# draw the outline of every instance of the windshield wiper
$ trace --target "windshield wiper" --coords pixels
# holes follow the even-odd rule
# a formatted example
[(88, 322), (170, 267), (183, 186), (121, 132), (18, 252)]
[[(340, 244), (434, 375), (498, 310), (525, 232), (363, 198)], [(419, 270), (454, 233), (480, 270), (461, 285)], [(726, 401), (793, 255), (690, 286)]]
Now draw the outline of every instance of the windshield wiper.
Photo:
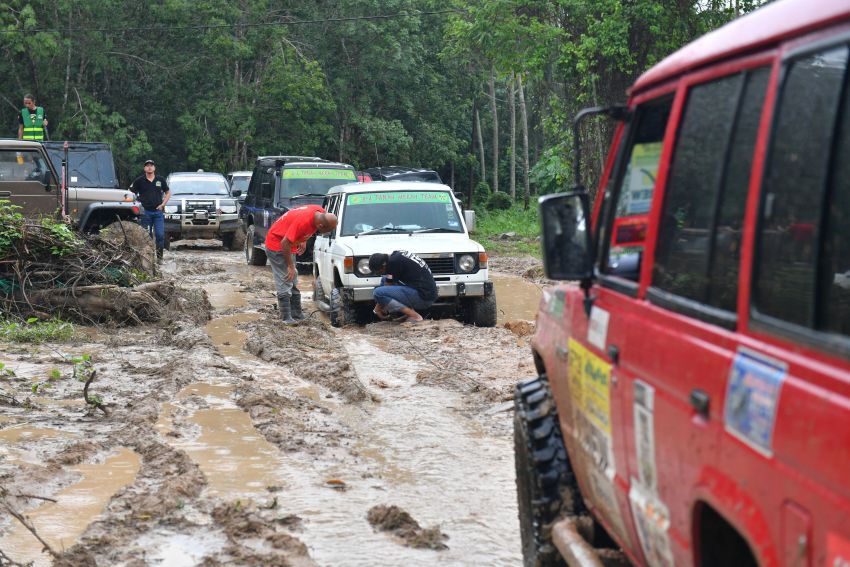
[(326, 197), (326, 194), (312, 193), (305, 193), (301, 194), (297, 194), (287, 198), (292, 199), (307, 197), (322, 197), (322, 198)]
[(439, 232), (458, 233), (463, 232), (459, 230), (441, 227), (435, 227), (431, 228), (426, 228), (413, 231), (415, 233), (435, 233)]
[(366, 231), (360, 232), (355, 234), (355, 237), (362, 235), (381, 233), (385, 232), (388, 233), (392, 233), (401, 232), (410, 233), (414, 232), (410, 229), (398, 227), (384, 227), (380, 228), (372, 229)]

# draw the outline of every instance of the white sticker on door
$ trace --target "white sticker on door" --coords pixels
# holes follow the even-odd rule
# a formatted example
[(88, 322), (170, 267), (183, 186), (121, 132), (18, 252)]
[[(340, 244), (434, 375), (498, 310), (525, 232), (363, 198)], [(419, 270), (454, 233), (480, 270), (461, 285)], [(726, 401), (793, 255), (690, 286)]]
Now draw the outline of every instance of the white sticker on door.
[(606, 346), (608, 326), (610, 317), (610, 313), (604, 309), (594, 306), (591, 311), (588, 329), (587, 340), (591, 344), (604, 352)]

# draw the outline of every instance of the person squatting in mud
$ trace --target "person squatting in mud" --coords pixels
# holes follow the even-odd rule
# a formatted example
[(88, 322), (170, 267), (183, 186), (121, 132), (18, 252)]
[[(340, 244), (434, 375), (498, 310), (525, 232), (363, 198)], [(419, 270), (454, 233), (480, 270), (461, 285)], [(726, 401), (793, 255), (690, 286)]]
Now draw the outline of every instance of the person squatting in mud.
[(428, 265), (416, 255), (408, 251), (398, 250), (389, 255), (382, 253), (372, 254), (369, 260), (369, 268), (372, 274), (382, 276), (380, 285), (373, 292), (376, 303), (374, 314), (383, 321), (400, 314), (404, 316), (404, 321), (415, 323), (420, 322), (424, 319), (418, 311), (429, 308), (437, 298), (437, 290), (435, 281)]
[(337, 226), (337, 218), (334, 214), (326, 212), (320, 205), (306, 205), (288, 211), (271, 226), (267, 233), (265, 244), (267, 257), (271, 266), (276, 288), (278, 306), (281, 320), (286, 324), (292, 324), (304, 318), (301, 302), (301, 293), (297, 286), (297, 273), (294, 255), (302, 254), (306, 251), (307, 240), (317, 232), (328, 233)]

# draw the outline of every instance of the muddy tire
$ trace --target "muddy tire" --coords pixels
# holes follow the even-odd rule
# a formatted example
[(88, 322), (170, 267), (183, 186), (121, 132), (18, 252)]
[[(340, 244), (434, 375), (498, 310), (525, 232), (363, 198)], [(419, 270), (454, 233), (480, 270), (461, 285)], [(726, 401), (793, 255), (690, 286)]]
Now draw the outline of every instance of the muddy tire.
[(232, 242), (229, 250), (239, 250), (244, 248), (244, 244), (246, 239), (246, 235), (244, 227), (240, 224), (232, 235)]
[(467, 300), (465, 322), (478, 327), (495, 327), (497, 320), (497, 306), (495, 293), (491, 295)]
[(518, 510), (524, 563), (524, 567), (550, 567), (566, 565), (551, 540), (551, 525), (561, 514), (564, 503), (562, 494), (575, 495), (576, 486), (574, 478), (570, 470), (554, 403), (545, 376), (517, 384), (515, 392), (514, 437)]
[(221, 239), (224, 250), (233, 250), (234, 240), (234, 233), (226, 233), (221, 235)]
[(324, 301), (322, 302), (330, 303), (329, 299), (327, 298), (322, 285), (321, 280), (317, 275), (314, 279), (314, 283), (313, 287), (314, 291), (314, 300)]
[(260, 249), (255, 246), (255, 232), (254, 225), (250, 225), (247, 230), (246, 234), (244, 250), (245, 250), (246, 261), (249, 265), (260, 266), (266, 265), (267, 259), (265, 251)]
[(331, 293), (330, 302), (332, 310), (329, 314), (331, 324), (335, 327), (340, 327), (348, 325), (362, 325), (367, 323), (371, 318), (370, 304), (358, 304), (348, 300), (342, 292), (341, 288), (334, 288)]

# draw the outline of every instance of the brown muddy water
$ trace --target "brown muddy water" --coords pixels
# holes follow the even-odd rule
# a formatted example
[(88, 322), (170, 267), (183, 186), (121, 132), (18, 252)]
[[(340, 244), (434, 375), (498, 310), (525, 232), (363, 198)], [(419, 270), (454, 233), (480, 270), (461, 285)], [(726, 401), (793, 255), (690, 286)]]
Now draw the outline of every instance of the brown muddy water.
[[(246, 266), (242, 254), (201, 246), (167, 251), (163, 270), (183, 286), (204, 288), (213, 308), (212, 319), (200, 328), (210, 347), (169, 339), (167, 354), (148, 359), (141, 350), (108, 364), (115, 372), (135, 366), (134, 381), (163, 373), (169, 359), (191, 361), (188, 371), (168, 377), (143, 401), (156, 407), (142, 444), (160, 442), (195, 466), (206, 484), (172, 499), (177, 507), (157, 518), (146, 514), (125, 533), (107, 527), (121, 520), (122, 500), (169, 475), (174, 467), (140, 473), (140, 456), (127, 447), (116, 446), (92, 460), (63, 467), (61, 474), (48, 467), (43, 475), (56, 475), (55, 488), (42, 494), (58, 501), (30, 503), (25, 511), (42, 535), (59, 551), (78, 542), (102, 564), (190, 566), (213, 560), (235, 565), (272, 564), (267, 560), (249, 559), (262, 552), (282, 554), (294, 565), (359, 566), (435, 565), (521, 565), (514, 473), (511, 411), (498, 411), (511, 396), (514, 383), (534, 373), (527, 341), (504, 329), (478, 329), (447, 320), (412, 326), (384, 323), (335, 330), (321, 324), (327, 318), (311, 309), (309, 277), (299, 278), (317, 332), (338, 349), (332, 352), (302, 345), (279, 356), (247, 349), (246, 344), (272, 332), (280, 348), (287, 348), (287, 332), (276, 323), (270, 268)], [(59, 449), (82, 439), (113, 439), (118, 433), (99, 432), (95, 414), (68, 428), (27, 422), (24, 415), (0, 416), (0, 471), (36, 466)], [(400, 506), (424, 527), (438, 527), (447, 537), (445, 550), (412, 549), (385, 533), (375, 531), (365, 517), (375, 505)], [(508, 321), (534, 319), (541, 291), (537, 285), (515, 276), (495, 273), (499, 326)], [(50, 565), (33, 536), (0, 514), (0, 548), (15, 560)], [(220, 516), (222, 505), (254, 516), (278, 535), (242, 534)], [(366, 400), (353, 399), (328, 378), (343, 369), (370, 393)], [(85, 410), (65, 392), (40, 404), (78, 417)], [(106, 396), (113, 389), (131, 397), (132, 383), (108, 382), (101, 386)], [(121, 341), (114, 333), (87, 331), (87, 341)], [(122, 538), (107, 549), (97, 543), (107, 532)], [(292, 538), (292, 546), (280, 545), (281, 537)], [(331, 353), (339, 366), (327, 366)], [(17, 491), (31, 489), (24, 481)]]

